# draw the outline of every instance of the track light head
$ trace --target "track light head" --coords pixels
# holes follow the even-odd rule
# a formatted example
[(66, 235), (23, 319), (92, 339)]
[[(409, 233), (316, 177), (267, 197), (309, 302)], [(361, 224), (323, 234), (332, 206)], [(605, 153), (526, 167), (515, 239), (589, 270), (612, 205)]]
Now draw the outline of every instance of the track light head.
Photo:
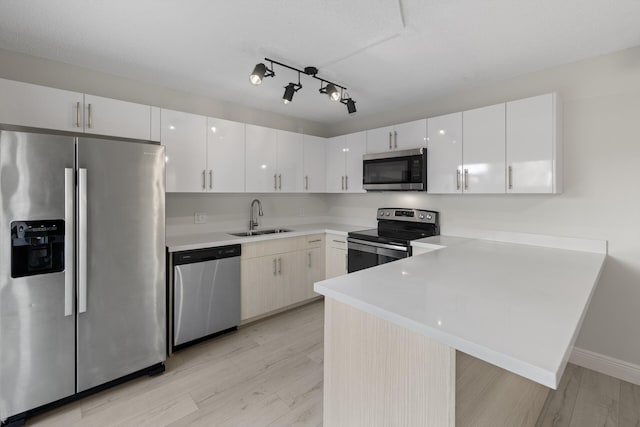
[(328, 83), (325, 89), (327, 94), (332, 101), (339, 101), (341, 97), (340, 93), (334, 84), (330, 83)]
[(253, 85), (260, 85), (264, 77), (272, 77), (276, 75), (272, 70), (268, 69), (264, 63), (258, 63), (254, 68), (254, 69), (250, 76), (250, 80)]
[(296, 92), (302, 88), (302, 85), (293, 83), (289, 83), (286, 87), (285, 85), (285, 91), (283, 96), (283, 100), (284, 104), (287, 104), (291, 102), (293, 97), (295, 93)]
[(349, 98), (346, 101), (347, 108), (349, 116), (350, 115), (355, 115), (356, 111), (355, 101), (353, 99)]

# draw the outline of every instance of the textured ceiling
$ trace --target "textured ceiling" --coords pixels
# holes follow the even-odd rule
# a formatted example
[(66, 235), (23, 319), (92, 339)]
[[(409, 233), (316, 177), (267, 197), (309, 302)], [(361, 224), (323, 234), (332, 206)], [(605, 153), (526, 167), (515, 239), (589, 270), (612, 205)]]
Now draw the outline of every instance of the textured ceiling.
[(283, 86), (297, 78), (293, 72), (276, 67), (277, 75), (256, 88), (249, 83), (248, 76), (256, 63), (266, 56), (300, 67), (312, 65), (320, 68), (320, 75), (348, 87), (351, 96), (357, 100), (358, 115), (376, 113), (462, 89), (634, 46), (640, 45), (640, 1), (634, 0), (212, 0), (0, 0), (0, 48), (26, 53), (117, 75), (320, 122), (336, 122), (346, 119), (346, 108), (318, 94), (319, 82), (303, 77), (303, 88), (289, 105), (282, 104)]

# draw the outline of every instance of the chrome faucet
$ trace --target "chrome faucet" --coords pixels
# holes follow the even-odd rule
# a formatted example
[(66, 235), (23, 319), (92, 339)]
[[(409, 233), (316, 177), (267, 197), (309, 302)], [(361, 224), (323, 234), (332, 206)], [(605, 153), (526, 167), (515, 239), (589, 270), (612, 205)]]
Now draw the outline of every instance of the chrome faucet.
[(254, 205), (257, 204), (258, 206), (258, 216), (263, 216), (263, 211), (262, 206), (260, 200), (256, 199), (254, 199), (251, 203), (250, 209), (250, 213), (249, 230), (252, 230), (259, 225), (258, 222), (257, 218), (255, 218), (254, 213)]

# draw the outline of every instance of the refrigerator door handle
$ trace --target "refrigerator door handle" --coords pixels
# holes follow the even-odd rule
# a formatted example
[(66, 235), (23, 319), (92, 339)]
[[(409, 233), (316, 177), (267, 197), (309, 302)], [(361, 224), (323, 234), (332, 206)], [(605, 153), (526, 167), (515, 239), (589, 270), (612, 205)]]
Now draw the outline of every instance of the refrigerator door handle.
[(78, 313), (83, 313), (87, 311), (87, 169), (81, 167), (78, 171), (79, 178), (78, 185), (79, 200), (78, 219)]
[(65, 270), (64, 303), (64, 313), (65, 317), (70, 316), (74, 314), (74, 303), (73, 299), (75, 275), (74, 249), (75, 245), (75, 211), (74, 207), (75, 185), (75, 174), (73, 168), (65, 168), (65, 240), (64, 244)]

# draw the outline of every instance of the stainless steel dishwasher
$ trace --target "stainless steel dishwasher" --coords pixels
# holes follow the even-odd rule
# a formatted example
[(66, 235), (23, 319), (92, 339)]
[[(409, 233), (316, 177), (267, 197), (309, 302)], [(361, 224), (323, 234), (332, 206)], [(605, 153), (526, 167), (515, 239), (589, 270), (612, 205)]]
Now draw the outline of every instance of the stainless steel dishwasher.
[(227, 331), (236, 329), (240, 322), (240, 265), (241, 245), (228, 246), (177, 252), (173, 254), (173, 351)]

